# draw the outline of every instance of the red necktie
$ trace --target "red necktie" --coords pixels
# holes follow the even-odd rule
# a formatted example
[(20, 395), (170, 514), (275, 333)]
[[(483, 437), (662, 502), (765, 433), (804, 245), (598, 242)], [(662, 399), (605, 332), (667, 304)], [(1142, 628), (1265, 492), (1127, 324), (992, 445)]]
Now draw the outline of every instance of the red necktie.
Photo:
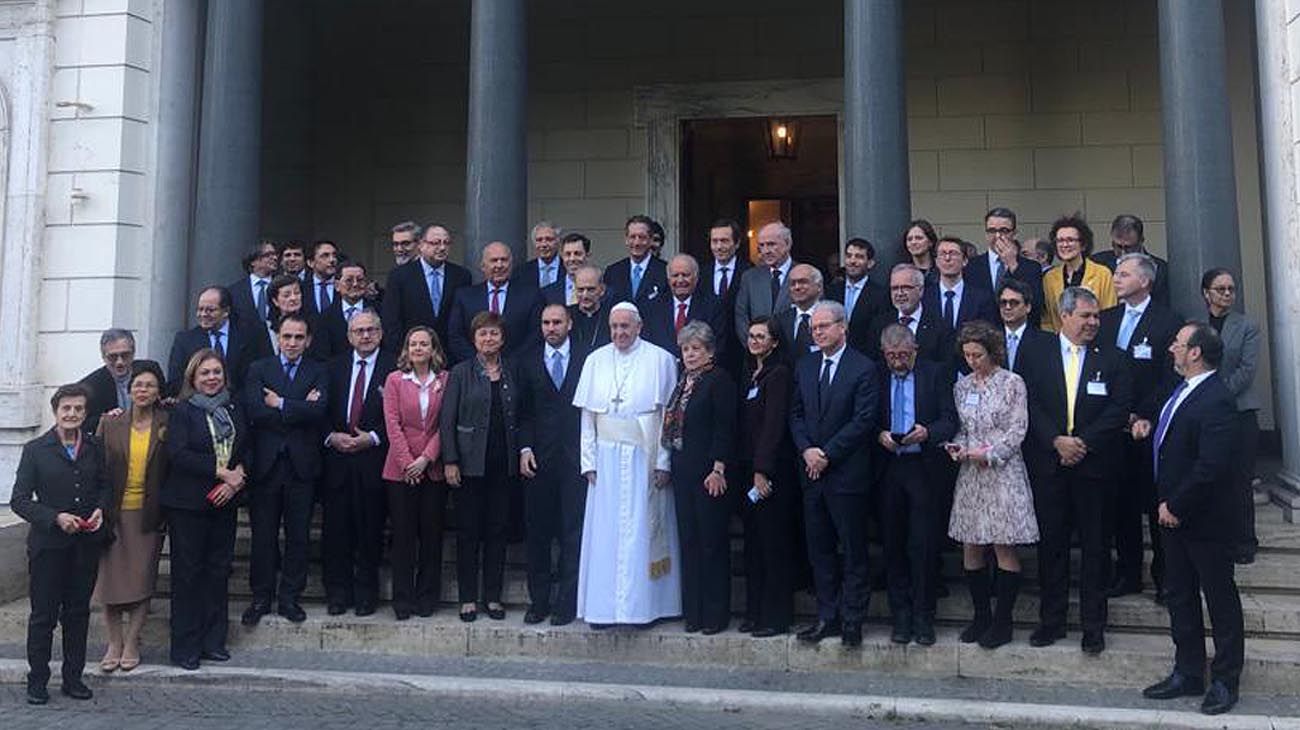
[(675, 331), (679, 331), (687, 323), (687, 318), (686, 314), (687, 304), (683, 302), (679, 302), (677, 305), (677, 311), (675, 319)]
[(359, 360), (357, 374), (351, 398), (348, 421), (349, 433), (356, 433), (363, 408), (365, 389), (365, 374), (366, 360)]
[(498, 288), (493, 288), (491, 296), (490, 307), (490, 311), (494, 314), (500, 315), (499, 297), (500, 289)]

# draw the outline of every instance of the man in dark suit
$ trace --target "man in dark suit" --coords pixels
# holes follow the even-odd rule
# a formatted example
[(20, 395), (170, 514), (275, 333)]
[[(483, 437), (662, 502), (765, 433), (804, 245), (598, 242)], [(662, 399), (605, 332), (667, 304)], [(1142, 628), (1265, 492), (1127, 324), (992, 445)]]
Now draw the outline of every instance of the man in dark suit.
[(752, 265), (747, 256), (739, 253), (740, 242), (745, 240), (744, 232), (739, 223), (731, 219), (718, 219), (709, 230), (709, 238), (711, 258), (702, 264), (701, 278), (722, 307), (726, 322), (725, 330), (714, 334), (724, 355), (717, 362), (737, 380), (741, 377), (744, 361), (745, 343), (737, 339), (733, 322), (736, 297), (742, 276)]
[[(251, 503), (252, 550), (250, 586), (254, 599), (241, 618), (244, 626), (255, 626), (271, 609), (272, 599), (278, 597), (278, 613), (296, 624), (306, 619), (299, 600), (306, 583), (308, 564), (308, 542), (314, 498), (313, 486), (322, 473), (321, 436), (327, 424), (329, 399), (328, 374), (326, 366), (304, 356), (311, 339), (309, 320), (298, 314), (282, 317), (277, 334), (281, 354), (260, 359), (250, 365), (243, 392), (244, 404), (254, 435)], [(279, 550), (279, 535), (282, 523), (285, 535), (283, 561)], [(277, 569), (279, 573), (278, 592), (276, 584)]]
[(565, 269), (559, 256), (561, 228), (550, 222), (543, 220), (534, 225), (531, 232), (531, 237), (534, 247), (534, 257), (523, 262), (512, 276), (512, 282), (540, 290), (561, 281), (565, 274)]
[(668, 289), (666, 267), (663, 260), (651, 254), (653, 221), (645, 215), (632, 215), (625, 224), (625, 244), (630, 255), (607, 266), (604, 273), (605, 284), (612, 302), (628, 301), (643, 309), (643, 305), (659, 297), (666, 296)]
[(537, 288), (524, 285), (512, 287), (510, 277), (512, 256), (509, 247), (501, 242), (491, 242), (484, 247), (481, 260), (481, 268), (485, 281), (481, 284), (463, 287), (457, 291), (448, 322), (450, 362), (454, 364), (475, 357), (475, 349), (470, 334), (470, 325), (476, 315), (484, 311), (491, 311), (501, 316), (505, 327), (505, 354), (512, 355), (531, 349), (539, 339), (536, 326), (540, 311), (540, 296)]
[(325, 468), (321, 499), (323, 510), (322, 549), (323, 574), (329, 615), (340, 615), (354, 605), (358, 617), (374, 614), (379, 597), (378, 571), (383, 549), (383, 534), (386, 512), (386, 494), (380, 477), (388, 447), (382, 396), (384, 381), (397, 364), (391, 354), (378, 350), (383, 334), (380, 317), (368, 308), (353, 315), (347, 324), (350, 349), (340, 353), (328, 366), (328, 389), (335, 396), (329, 400), (329, 432), (325, 439)]
[(365, 266), (360, 261), (350, 260), (339, 266), (337, 281), (337, 295), (332, 303), (315, 321), (316, 332), (313, 336), (308, 355), (324, 362), (352, 349), (348, 332), (348, 323), (353, 316), (368, 308), (375, 308), (375, 304), (366, 300), (365, 296), (370, 286)]
[(1049, 646), (1064, 637), (1069, 594), (1070, 529), (1078, 529), (1081, 550), (1080, 585), (1080, 611), (1083, 634), (1081, 646), (1085, 653), (1098, 654), (1105, 649), (1106, 595), (1109, 560), (1109, 508), (1132, 397), (1128, 366), (1112, 344), (1095, 342), (1101, 316), (1096, 296), (1085, 287), (1068, 287), (1061, 296), (1062, 327), (1056, 347), (1044, 348), (1026, 360), (1023, 375), (1028, 395), (1029, 430), (1023, 450), (1031, 480), (1040, 532), (1039, 546), (1040, 624), (1030, 637), (1031, 646)]
[(1092, 260), (1109, 268), (1113, 273), (1116, 269), (1119, 259), (1129, 253), (1142, 253), (1150, 258), (1156, 270), (1156, 277), (1151, 288), (1151, 295), (1155, 301), (1166, 307), (1170, 307), (1170, 297), (1168, 281), (1168, 262), (1146, 250), (1144, 244), (1144, 223), (1139, 217), (1129, 214), (1121, 214), (1114, 219), (1111, 226), (1111, 249), (1097, 252), (1090, 256)]
[(543, 305), (556, 304), (567, 306), (575, 304), (577, 300), (574, 288), (576, 272), (588, 263), (591, 244), (590, 239), (581, 233), (571, 232), (564, 235), (561, 240), (559, 257), (563, 267), (561, 277), (541, 290)]
[(987, 251), (984, 255), (971, 259), (966, 266), (965, 279), (974, 287), (993, 292), (1005, 278), (1015, 278), (1025, 283), (1032, 293), (1035, 304), (1028, 319), (1032, 326), (1038, 326), (1042, 303), (1042, 268), (1040, 264), (1022, 254), (1017, 241), (1017, 220), (1015, 212), (1003, 207), (995, 207), (987, 213), (984, 220)]
[(1244, 662), (1244, 632), (1242, 606), (1234, 578), (1233, 549), (1237, 536), (1234, 522), (1224, 518), (1235, 510), (1233, 459), (1236, 413), (1235, 399), (1216, 373), (1224, 349), (1221, 340), (1210, 325), (1198, 323), (1182, 326), (1169, 349), (1181, 381), (1161, 408), (1154, 426), (1148, 421), (1135, 422), (1135, 429), (1151, 433), (1159, 518), (1165, 546), (1167, 599), (1175, 651), (1175, 668), (1168, 678), (1145, 689), (1143, 695), (1156, 700), (1199, 694), (1204, 690), (1205, 650), (1202, 593), (1212, 621), (1215, 656), (1210, 666), (1212, 681), (1200, 707), (1205, 714), (1219, 714), (1230, 710), (1237, 702), (1239, 680)]
[(917, 359), (916, 339), (909, 329), (897, 323), (886, 328), (882, 336), (882, 349), (887, 367), (882, 372), (875, 439), (882, 449), (878, 456), (882, 461), (881, 520), (890, 610), (893, 620), (892, 642), (905, 645), (914, 639), (923, 647), (936, 643), (933, 621), (937, 597), (937, 576), (934, 567), (946, 532), (948, 511), (941, 508), (950, 499), (945, 490), (952, 478), (952, 463), (941, 444), (951, 440), (958, 427), (951, 380), (945, 367)]
[(935, 249), (936, 267), (939, 272), (939, 279), (927, 287), (924, 293), (924, 307), (940, 314), (941, 319), (951, 332), (956, 333), (968, 321), (982, 320), (991, 324), (996, 323), (998, 319), (993, 301), (992, 290), (966, 285), (963, 274), (967, 261), (961, 239), (945, 237), (940, 239)]
[(317, 317), (329, 307), (337, 297), (335, 279), (338, 263), (338, 250), (335, 243), (321, 239), (313, 244), (308, 262), (308, 274), (303, 285), (303, 309), (310, 317)]
[(135, 341), (132, 333), (127, 329), (111, 328), (102, 332), (100, 340), (100, 351), (104, 366), (86, 375), (80, 382), (88, 388), (89, 394), (84, 430), (88, 433), (95, 433), (102, 414), (115, 409), (125, 409), (130, 406), (129, 383), (133, 371), (137, 366), (146, 364), (157, 365), (151, 360), (135, 360)]
[(246, 254), (242, 262), (246, 275), (228, 286), (232, 300), (232, 319), (246, 326), (251, 326), (267, 320), (269, 312), (269, 297), (268, 288), (277, 270), (279, 256), (275, 244), (268, 240), (262, 240)]
[[(1180, 321), (1174, 313), (1154, 299), (1151, 292), (1156, 273), (1153, 260), (1143, 254), (1125, 254), (1116, 266), (1113, 282), (1120, 303), (1101, 312), (1099, 342), (1113, 344), (1124, 353), (1136, 395), (1129, 421), (1157, 419), (1161, 394), (1169, 392), (1178, 378), (1174, 371), (1168, 349), (1180, 327)], [(1118, 474), (1113, 515), (1113, 526), (1116, 560), (1108, 595), (1113, 598), (1142, 591), (1143, 540), (1142, 517), (1146, 514), (1152, 539), (1151, 577), (1156, 589), (1157, 602), (1162, 598), (1163, 553), (1158, 526), (1149, 444), (1135, 438), (1125, 439), (1123, 462)]]
[[(680, 349), (677, 343), (677, 335), (681, 328), (691, 321), (701, 321), (708, 325), (714, 333), (726, 332), (728, 322), (722, 305), (707, 289), (699, 286), (699, 266), (695, 259), (687, 254), (676, 254), (667, 265), (670, 295), (647, 302), (642, 311), (643, 325), (643, 338), (680, 358)], [(716, 357), (725, 354), (720, 345)]]
[(879, 314), (890, 308), (890, 298), (888, 286), (870, 277), (870, 270), (875, 266), (875, 250), (871, 243), (861, 238), (852, 238), (845, 243), (843, 259), (845, 276), (831, 281), (827, 288), (826, 297), (844, 304), (849, 322), (848, 340), (850, 345), (864, 354), (873, 350), (869, 343), (872, 321)]
[(840, 634), (845, 647), (860, 647), (869, 594), (866, 524), (868, 518), (871, 481), (871, 450), (866, 446), (877, 420), (878, 369), (867, 357), (847, 346), (847, 324), (842, 304), (827, 301), (811, 317), (811, 328), (820, 352), (806, 354), (796, 365), (794, 395), (790, 418), (791, 436), (802, 458), (803, 503), (809, 557), (813, 567), (818, 613), (818, 622), (798, 634), (800, 640), (813, 643)]
[(420, 325), (432, 327), (445, 349), (448, 344), (448, 320), (456, 291), (472, 283), (472, 276), (468, 270), (448, 260), (452, 239), (447, 229), (440, 225), (431, 225), (425, 229), (418, 248), (419, 254), (416, 259), (394, 269), (389, 274), (386, 284), (382, 312), (382, 318), (389, 336), (384, 338), (383, 348), (393, 353), (399, 352), (404, 343), (406, 333), (413, 327)]
[(280, 248), (280, 264), (279, 268), (282, 273), (294, 276), (301, 282), (306, 282), (308, 276), (307, 261), (307, 252), (308, 246), (304, 241), (289, 240)]
[[(576, 615), (577, 586), (587, 484), (579, 471), (580, 411), (571, 404), (587, 350), (570, 338), (571, 321), (567, 309), (558, 303), (545, 306), (540, 319), (544, 344), (525, 353), (517, 363), (521, 396), (520, 421), (520, 473), (524, 479), (528, 587), (531, 603), (523, 621), (535, 625), (550, 615), (552, 626), (571, 624)], [(558, 562), (552, 560), (552, 543), (559, 545)]]
[(1058, 339), (1036, 326), (1029, 324), (1028, 318), (1034, 306), (1034, 295), (1028, 285), (1018, 279), (1005, 277), (995, 294), (1007, 350), (1007, 369), (1023, 377), (1025, 364), (1038, 357), (1035, 353), (1058, 345)]
[(609, 308), (610, 304), (606, 295), (601, 270), (593, 265), (584, 265), (575, 272), (574, 278), (575, 282), (574, 287), (576, 303), (567, 307), (572, 323), (570, 338), (588, 352), (610, 343), (610, 331), (608, 322)]
[(784, 340), (790, 344), (787, 355), (793, 365), (806, 354), (819, 350), (811, 335), (811, 316), (823, 299), (824, 281), (821, 272), (815, 267), (808, 264), (796, 264), (791, 267), (787, 281), (791, 304), (788, 308), (774, 312), (773, 316), (776, 320)]
[(760, 316), (771, 316), (775, 313), (789, 308), (790, 300), (787, 282), (792, 263), (791, 255), (792, 236), (788, 227), (781, 223), (770, 223), (760, 228), (757, 238), (758, 253), (763, 265), (753, 267), (743, 273), (739, 287), (735, 294), (734, 327), (738, 342), (746, 343), (750, 321)]
[(897, 323), (906, 325), (917, 339), (918, 358), (951, 366), (954, 356), (952, 332), (943, 322), (934, 308), (922, 306), (924, 275), (914, 264), (897, 264), (890, 274), (890, 290), (892, 307), (877, 315), (872, 322), (871, 334), (867, 345), (870, 349), (865, 354), (877, 361), (881, 360), (880, 336), (888, 325)]
[(204, 348), (216, 349), (223, 357), (232, 393), (242, 387), (247, 369), (257, 346), (256, 338), (264, 338), (265, 327), (258, 323), (249, 329), (230, 321), (231, 296), (225, 287), (207, 287), (199, 293), (196, 311), (197, 326), (177, 333), (173, 340), (168, 360), (168, 394), (175, 397), (184, 381), (184, 372), (193, 354)]

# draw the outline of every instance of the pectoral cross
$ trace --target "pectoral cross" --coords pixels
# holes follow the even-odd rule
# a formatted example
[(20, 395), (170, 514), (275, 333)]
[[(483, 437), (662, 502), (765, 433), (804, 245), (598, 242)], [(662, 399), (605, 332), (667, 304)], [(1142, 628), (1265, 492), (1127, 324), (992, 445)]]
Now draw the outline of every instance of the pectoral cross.
[(611, 402), (614, 406), (614, 410), (617, 411), (620, 409), (621, 404), (623, 401), (620, 394), (616, 393), (614, 398), (611, 399)]

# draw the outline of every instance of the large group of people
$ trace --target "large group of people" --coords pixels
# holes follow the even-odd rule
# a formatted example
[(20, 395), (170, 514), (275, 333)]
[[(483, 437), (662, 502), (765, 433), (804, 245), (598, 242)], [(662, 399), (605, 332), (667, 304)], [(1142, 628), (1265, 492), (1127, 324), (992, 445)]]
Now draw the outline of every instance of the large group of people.
[[(380, 600), (380, 564), (389, 556), (394, 619), (433, 615), (443, 598), (442, 552), (449, 499), (454, 507), (457, 612), (460, 620), (502, 619), (506, 546), (522, 534), (527, 554), (528, 624), (642, 625), (680, 616), (687, 632), (720, 633), (732, 625), (731, 522), (743, 523), (745, 592), (739, 630), (761, 638), (794, 631), (793, 593), (810, 587), (817, 614), (797, 639), (860, 646), (873, 587), (886, 589), (893, 643), (933, 645), (944, 550), (956, 543), (974, 611), (958, 639), (991, 650), (1011, 642), (1024, 552), (1037, 550), (1039, 621), (1028, 642), (1042, 648), (1066, 637), (1073, 535), (1078, 533), (1081, 650), (1104, 652), (1108, 599), (1144, 590), (1143, 519), (1151, 530), (1153, 598), (1168, 607), (1178, 660), (1170, 677), (1146, 690), (1151, 698), (1203, 693), (1206, 712), (1225, 712), (1235, 701), (1245, 648), (1233, 566), (1254, 559), (1251, 507), (1259, 330), (1235, 308), (1236, 279), (1223, 268), (1205, 272), (1202, 316), (1186, 319), (1169, 309), (1166, 263), (1144, 250), (1142, 220), (1126, 214), (1112, 222), (1110, 250), (1096, 251), (1093, 230), (1078, 214), (1056, 220), (1043, 246), (1020, 242), (1015, 212), (995, 207), (985, 217), (986, 250), (913, 220), (894, 243), (903, 263), (877, 273), (875, 244), (857, 237), (846, 242), (837, 271), (794, 260), (791, 229), (777, 222), (759, 228), (752, 249), (735, 220), (719, 220), (709, 229), (709, 258), (660, 257), (663, 227), (639, 214), (623, 226), (628, 256), (600, 269), (590, 263), (591, 239), (542, 221), (530, 231), (535, 257), (518, 264), (504, 241), (481, 246), (480, 280), (451, 260), (452, 236), (445, 226), (404, 222), (391, 229), (393, 266), (383, 287), (332, 241), (251, 246), (239, 281), (197, 292), (195, 327), (176, 333), (164, 368), (136, 356), (132, 333), (111, 328), (100, 339), (104, 367), (53, 394), (54, 428), (24, 447), (11, 504), (32, 526), (28, 699), (45, 702), (52, 628), (63, 622), (63, 693), (90, 697), (82, 679), (90, 599), (103, 604), (108, 640), (102, 671), (129, 671), (140, 663), (139, 638), (153, 589), (164, 527), (171, 559), (170, 660), (187, 670), (227, 659), (228, 589), (239, 507), (247, 507), (253, 537), (246, 627), (272, 612), (301, 623), (315, 504), (323, 506), (321, 552), (327, 614), (374, 615)], [(1217, 648), (1208, 691), (1205, 686), (1201, 592), (1209, 605)], [(882, 544), (882, 566), (868, 562), (871, 541)]]

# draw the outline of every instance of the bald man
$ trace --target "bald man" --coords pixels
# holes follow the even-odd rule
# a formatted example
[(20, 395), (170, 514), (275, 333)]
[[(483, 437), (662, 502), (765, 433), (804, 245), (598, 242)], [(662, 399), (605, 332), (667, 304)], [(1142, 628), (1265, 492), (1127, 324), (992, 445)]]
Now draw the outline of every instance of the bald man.
[(679, 254), (672, 257), (667, 265), (670, 296), (658, 298), (647, 303), (642, 307), (644, 323), (643, 337), (679, 358), (681, 350), (677, 344), (677, 332), (690, 321), (702, 321), (714, 331), (718, 349), (714, 357), (719, 360), (725, 349), (724, 329), (728, 323), (721, 301), (713, 295), (708, 286), (700, 286), (700, 268), (696, 259), (687, 254)]
[(501, 315), (505, 326), (505, 354), (513, 355), (535, 346), (540, 342), (540, 334), (536, 325), (540, 318), (540, 296), (537, 288), (522, 285), (511, 286), (513, 262), (510, 248), (502, 242), (494, 241), (483, 247), (480, 263), (480, 269), (484, 278), (483, 283), (458, 289), (452, 308), (448, 326), (449, 332), (448, 353), (451, 365), (474, 356), (475, 350), (469, 334), (471, 321), (480, 312), (491, 311)]

